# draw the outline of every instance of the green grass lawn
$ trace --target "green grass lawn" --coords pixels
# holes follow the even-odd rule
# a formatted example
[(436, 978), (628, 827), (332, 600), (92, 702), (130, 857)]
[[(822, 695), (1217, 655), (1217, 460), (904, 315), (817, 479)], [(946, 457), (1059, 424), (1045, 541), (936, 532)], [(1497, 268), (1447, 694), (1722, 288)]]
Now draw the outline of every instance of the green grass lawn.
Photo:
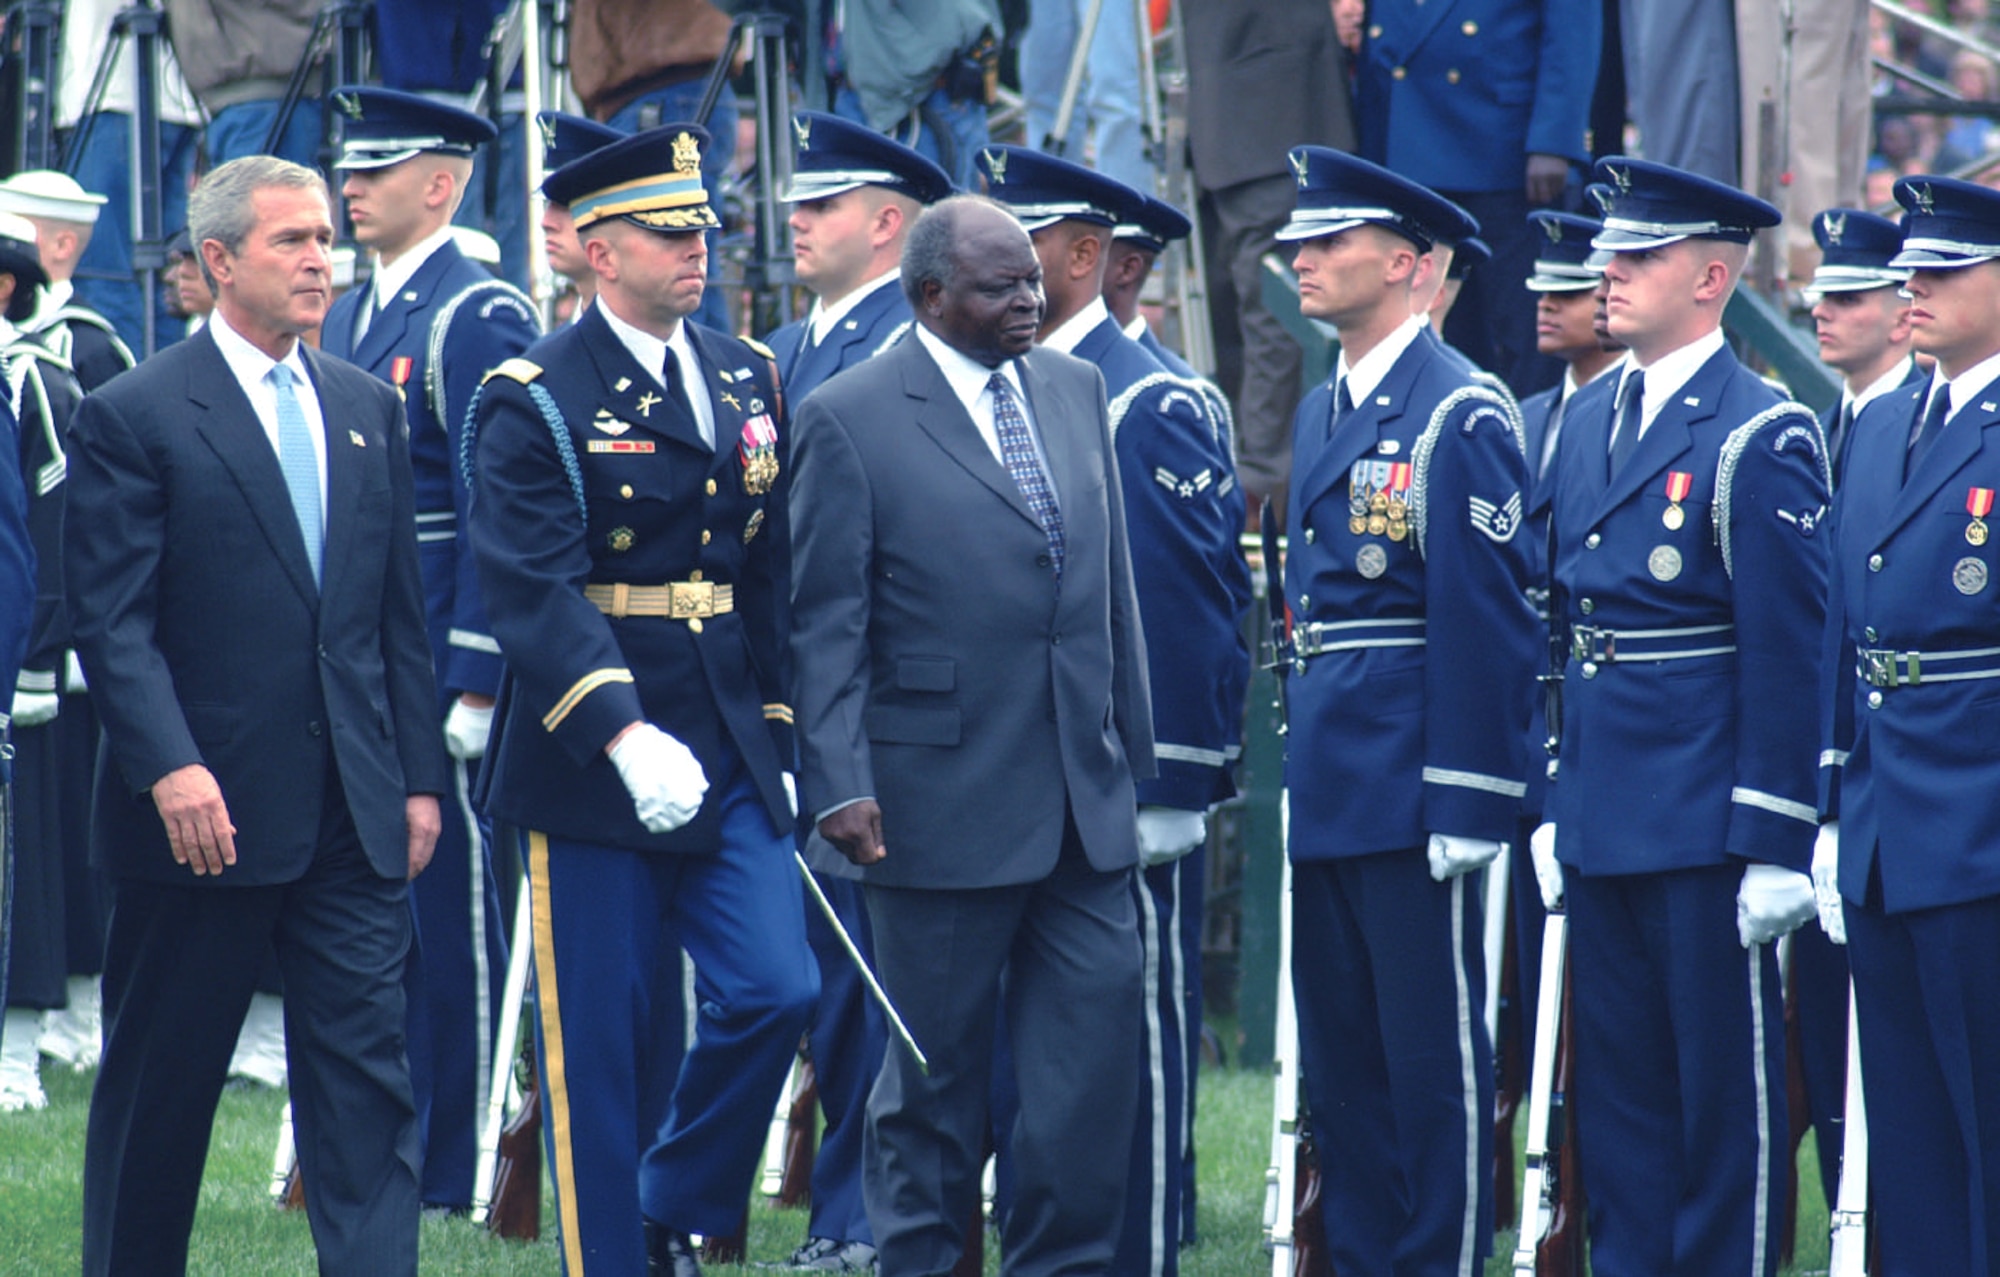
[[(267, 1187), (281, 1098), (271, 1091), (231, 1090), (223, 1098), (192, 1241), (189, 1272), (204, 1277), (286, 1277), (314, 1272), (310, 1239), (303, 1214), (278, 1211), (268, 1202)], [(81, 1158), (90, 1078), (44, 1071), (52, 1104), (42, 1112), (0, 1115), (0, 1275), (36, 1277), (75, 1272), (78, 1266)], [(1202, 1074), (1197, 1144), (1200, 1154), (1199, 1244), (1183, 1252), (1180, 1271), (1188, 1277), (1250, 1277), (1269, 1273), (1271, 1262), (1260, 1246), (1265, 1172), (1269, 1156), (1270, 1077), (1249, 1071), (1209, 1069)], [(553, 1237), (553, 1208), (544, 1204), (545, 1239), (533, 1245), (496, 1240), (462, 1219), (425, 1220), (422, 1235), (421, 1271), (439, 1275), (554, 1274), (561, 1265)], [(1826, 1214), (1808, 1140), (1802, 1153), (1798, 1264), (1786, 1273), (1824, 1272), (1827, 1262)], [(752, 1262), (781, 1260), (804, 1236), (805, 1212), (772, 1210), (760, 1200), (752, 1212), (749, 1251)], [(1514, 1238), (1511, 1230), (1497, 1238), (1488, 1274), (1504, 1274)], [(998, 1255), (989, 1241), (988, 1273), (998, 1272)]]

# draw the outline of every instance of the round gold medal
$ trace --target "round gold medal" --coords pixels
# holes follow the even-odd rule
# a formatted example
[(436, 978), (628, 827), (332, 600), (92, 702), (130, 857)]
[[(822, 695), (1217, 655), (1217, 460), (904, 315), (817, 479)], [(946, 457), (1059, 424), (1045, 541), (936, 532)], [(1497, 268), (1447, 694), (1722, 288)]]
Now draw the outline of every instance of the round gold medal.
[(1393, 541), (1399, 542), (1405, 539), (1408, 533), (1408, 526), (1406, 521), (1398, 519), (1389, 522), (1386, 531), (1388, 537)]
[(1389, 525), (1387, 516), (1379, 513), (1370, 515), (1367, 521), (1367, 531), (1373, 535), (1381, 535), (1385, 533)]
[(1677, 503), (1670, 503), (1663, 512), (1662, 517), (1663, 525), (1669, 530), (1678, 530), (1684, 525), (1685, 515), (1682, 506)]
[(1367, 533), (1369, 528), (1369, 518), (1364, 514), (1358, 514), (1351, 517), (1348, 524), (1351, 533), (1358, 536)]
[(1989, 538), (1989, 527), (1983, 519), (1974, 517), (1968, 525), (1965, 531), (1965, 539), (1971, 545), (1976, 547), (1985, 545)]

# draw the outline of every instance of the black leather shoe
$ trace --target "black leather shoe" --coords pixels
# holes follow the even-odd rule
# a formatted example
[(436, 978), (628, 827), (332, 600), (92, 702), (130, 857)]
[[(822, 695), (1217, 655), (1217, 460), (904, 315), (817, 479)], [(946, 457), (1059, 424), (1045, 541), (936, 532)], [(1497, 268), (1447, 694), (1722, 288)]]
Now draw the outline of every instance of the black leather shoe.
[(694, 1246), (689, 1235), (648, 1220), (644, 1224), (648, 1262), (647, 1277), (701, 1277), (701, 1269)]

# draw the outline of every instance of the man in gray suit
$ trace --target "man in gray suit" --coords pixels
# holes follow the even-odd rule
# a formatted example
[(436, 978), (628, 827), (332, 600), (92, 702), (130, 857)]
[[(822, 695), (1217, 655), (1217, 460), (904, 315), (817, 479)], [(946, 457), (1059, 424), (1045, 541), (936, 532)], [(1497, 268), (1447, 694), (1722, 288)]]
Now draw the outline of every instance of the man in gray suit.
[(1006, 1015), (1022, 1102), (1011, 1140), (1019, 1187), (1002, 1236), (1007, 1273), (1106, 1272), (1118, 1234), (1136, 1093), (1141, 963), (1129, 880), (1136, 860), (1134, 778), (1154, 774), (1150, 707), (1121, 496), (1101, 379), (1092, 366), (1033, 344), (1043, 305), (1039, 266), (1028, 236), (1010, 214), (979, 196), (944, 200), (913, 226), (902, 260), (902, 283), (917, 317), (912, 339), (827, 382), (799, 409), (794, 436), (794, 702), (802, 745), (805, 801), (823, 836), (862, 869), (882, 980), (931, 1062), (926, 1076), (906, 1052), (890, 1051), (867, 1106), (865, 1197), (884, 1275), (946, 1274), (961, 1253), (963, 1224), (976, 1206), (996, 1015)]

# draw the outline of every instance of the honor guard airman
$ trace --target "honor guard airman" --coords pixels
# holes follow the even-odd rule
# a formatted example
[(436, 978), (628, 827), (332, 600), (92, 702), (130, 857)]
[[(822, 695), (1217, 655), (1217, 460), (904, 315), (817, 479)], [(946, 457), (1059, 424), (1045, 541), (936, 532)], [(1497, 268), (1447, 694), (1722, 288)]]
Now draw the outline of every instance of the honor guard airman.
[[(1188, 237), (1193, 225), (1178, 209), (1154, 197), (1142, 194), (1138, 202), (1122, 213), (1110, 247), (1103, 291), (1104, 302), (1122, 331), (1165, 368), (1201, 390), (1212, 420), (1223, 433), (1233, 470), (1236, 453), (1235, 423), (1229, 399), (1213, 381), (1199, 375), (1180, 355), (1156, 337), (1140, 309), (1140, 296), (1156, 261), (1172, 242)], [(1174, 862), (1173, 905), (1164, 915), (1168, 926), (1179, 932), (1179, 955), (1169, 954), (1168, 982), (1184, 990), (1179, 1006), (1179, 1031), (1186, 1044), (1185, 1063), (1180, 1239), (1182, 1247), (1194, 1243), (1197, 1231), (1195, 1120), (1202, 1033), (1202, 929), (1207, 871), (1205, 846), (1198, 846)], [(1239, 486), (1232, 502), (1247, 505), (1247, 496)], [(1247, 572), (1234, 578), (1247, 589)]]
[(63, 836), (64, 762), (59, 722), (70, 633), (63, 583), (62, 535), (67, 432), (82, 393), (67, 362), (20, 329), (32, 317), (47, 276), (39, 261), (36, 226), (16, 214), (0, 213), (0, 386), (18, 426), (20, 474), (25, 486), (27, 525), (34, 556), (35, 591), (28, 645), (11, 692), (15, 850), (13, 920), (0, 961), (9, 962), (6, 1021), (0, 1042), (0, 1110), (43, 1107), (47, 1101), (38, 1077), (38, 1040), (43, 1012), (65, 1006), (67, 995)]
[(357, 242), (374, 252), (374, 275), (333, 303), (322, 330), (322, 349), (357, 364), (393, 385), (405, 403), (416, 488), (416, 519), (442, 731), (459, 770), (458, 796), (448, 811), (433, 863), (411, 890), (417, 925), (411, 970), (411, 1065), (426, 1146), (423, 1199), (429, 1205), (461, 1210), (471, 1205), (476, 1156), (476, 1116), (488, 1093), (493, 1018), (499, 1011), (505, 968), (505, 928), (486, 835), (469, 801), (485, 750), (501, 665), (500, 651), (487, 622), (470, 554), (459, 543), (469, 494), (458, 469), (466, 412), (483, 375), (536, 340), (540, 322), (530, 301), (462, 253), (449, 226), (479, 146), (494, 138), (494, 125), (480, 116), (412, 94), (350, 85), (332, 97), (345, 128), (338, 170)]
[(2000, 289), (2000, 194), (1968, 182), (1920, 175), (1899, 180), (1894, 193), (1905, 211), (1902, 250), (1889, 264), (1908, 271), (1912, 344), (1937, 362), (1926, 382), (1880, 395), (1855, 421), (1835, 515), (1822, 764), (1824, 826), (1813, 866), (1829, 931), (1844, 929), (1857, 1004), (1875, 1227), (1883, 1274), (2000, 1272), (2000, 1158), (1991, 1135), (2000, 1121), (2000, 989), (1989, 976), (2000, 960), (2000, 776), (1988, 738), (2000, 635), (1989, 519), (2000, 480)]
[(81, 257), (87, 248), (106, 197), (86, 191), (72, 176), (49, 169), (20, 172), (0, 181), (0, 211), (23, 216), (36, 227), (41, 262), (49, 278), (34, 313), (22, 328), (69, 362), (86, 394), (137, 363), (134, 354), (118, 335), (109, 320), (79, 299), (71, 282)]
[(1340, 1272), (1476, 1272), (1492, 1245), (1493, 1069), (1483, 1010), (1485, 987), (1479, 871), (1513, 838), (1526, 783), (1522, 745), (1538, 651), (1522, 523), (1528, 491), (1521, 439), (1506, 399), (1475, 381), (1411, 309), (1419, 257), (1478, 229), (1460, 209), (1421, 185), (1340, 151), (1301, 146), (1290, 151), (1297, 205), (1277, 238), (1295, 245), (1303, 312), (1337, 326), (1343, 349), (1333, 374), (1298, 406), (1284, 589), (1287, 608), (1289, 852), (1293, 865), (1293, 975), (1305, 1084), (1325, 1178), (1321, 1213), (1333, 1263)]
[(1605, 265), (1609, 332), (1631, 349), (1618, 375), (1581, 390), (1566, 408), (1553, 499), (1555, 608), (1569, 630), (1559, 768), (1533, 848), (1547, 903), (1567, 889), (1577, 1073), (1573, 1094), (1596, 1271), (1607, 1274), (1775, 1273), (1787, 1166), (1784, 1040), (1775, 940), (1809, 916), (1816, 648), (1824, 617), (1827, 480), (1822, 434), (1808, 409), (1782, 399), (1727, 350), (1720, 320), (1757, 230), (1778, 224), (1778, 210), (1733, 188), (1661, 165), (1613, 157), (1597, 167), (1610, 188), (1603, 228), (1592, 240)]
[(1835, 487), (1843, 478), (1854, 420), (1868, 404), (1892, 390), (1916, 385), (1926, 379), (1912, 355), (1908, 299), (1901, 293), (1911, 271), (1887, 264), (1902, 250), (1903, 230), (1896, 222), (1859, 209), (1835, 208), (1818, 213), (1811, 226), (1822, 257), (1803, 293), (1810, 306), (1822, 360), (1842, 375), (1841, 398), (1820, 414)]
[[(1591, 241), (1602, 225), (1595, 219), (1540, 209), (1528, 215), (1538, 251), (1525, 287), (1536, 296), (1538, 351), (1563, 361), (1566, 371), (1558, 385), (1530, 396), (1521, 403), (1530, 492), (1523, 534), (1531, 566), (1530, 598), (1543, 625), (1547, 626), (1550, 579), (1548, 556), (1549, 511), (1556, 478), (1555, 464), (1566, 414), (1576, 393), (1605, 375), (1618, 363), (1622, 346), (1598, 338), (1592, 323), (1602, 272), (1590, 265)], [(1546, 696), (1533, 697), (1527, 738), (1527, 789), (1510, 869), (1517, 972), (1523, 973), (1523, 995), (1511, 1004), (1521, 1026), (1522, 1060), (1532, 1059), (1537, 1003), (1526, 991), (1540, 968), (1544, 910), (1527, 844), (1544, 815), (1550, 758)], [(1567, 648), (1548, 654), (1558, 675), (1567, 658)]]
[[(817, 998), (817, 974), (802, 929), (803, 894), (793, 857), (792, 714), (784, 699), (783, 609), (788, 587), (785, 410), (768, 350), (686, 322), (699, 305), (707, 257), (701, 231), (718, 225), (699, 172), (706, 132), (680, 123), (636, 134), (577, 159), (547, 179), (548, 198), (570, 209), (600, 288), (586, 315), (495, 370), (482, 388), (468, 461), (475, 500), (470, 532), (495, 632), (507, 657), (485, 799), (492, 817), (522, 831), (534, 920), (540, 1054), (565, 1267), (623, 1273), (697, 1273), (688, 1234), (727, 1235), (740, 1223), (766, 1129), (745, 1115), (770, 1113)], [(661, 1040), (683, 1029), (663, 1019), (653, 987), (662, 957), (679, 945), (694, 959), (702, 1019), (676, 1079), (656, 1067)]]
[[(576, 288), (577, 302), (572, 320), (586, 308), (595, 296), (595, 277), (583, 252), (568, 207), (546, 197), (546, 177), (543, 190), (543, 210), (539, 224), (550, 269)], [(548, 175), (601, 147), (629, 135), (626, 131), (580, 116), (558, 111), (541, 111), (535, 118), (543, 144), (543, 173)]]
[(816, 296), (807, 317), (782, 326), (770, 335), (788, 396), (795, 405), (827, 378), (884, 349), (909, 331), (910, 308), (895, 283), (900, 274), (896, 264), (905, 231), (920, 209), (954, 192), (945, 171), (921, 155), (860, 123), (829, 114), (805, 111), (793, 115), (793, 177), (780, 199), (790, 205), (796, 275)]
[[(790, 204), (796, 276), (816, 298), (806, 317), (777, 328), (769, 337), (790, 403), (796, 405), (826, 380), (902, 340), (911, 328), (912, 310), (898, 282), (906, 232), (924, 207), (952, 193), (949, 177), (929, 159), (857, 122), (819, 112), (799, 112), (792, 118), (793, 177), (780, 198)], [(866, 1098), (882, 1063), (888, 1031), (857, 970), (815, 903), (805, 909), (806, 930), (820, 968), (821, 994), (809, 1045), (825, 1126), (813, 1165), (807, 1238), (788, 1260), (796, 1268), (842, 1271), (868, 1270), (877, 1260), (862, 1195), (862, 1141)], [(872, 938), (855, 866), (823, 841), (809, 838), (807, 852), (822, 888), (848, 933), (872, 961)], [(766, 1114), (744, 1116), (761, 1124)]]
[[(1903, 231), (1894, 221), (1859, 209), (1835, 208), (1818, 213), (1811, 226), (1822, 257), (1804, 293), (1812, 312), (1821, 359), (1842, 375), (1841, 396), (1819, 414), (1836, 492), (1843, 481), (1854, 421), (1865, 406), (1894, 390), (1920, 385), (1928, 378), (1911, 353), (1908, 302), (1901, 291), (1911, 271), (1888, 264), (1902, 249)], [(1845, 953), (1821, 928), (1803, 928), (1793, 936), (1786, 980), (1787, 995), (1797, 1024), (1800, 1068), (1818, 1153), (1819, 1172), (1826, 1202), (1836, 1202), (1841, 1165), (1848, 1051), (1849, 973)]]
[(1245, 516), (1228, 436), (1201, 387), (1169, 371), (1122, 331), (1101, 297), (1114, 228), (1141, 211), (1143, 196), (1097, 171), (1036, 150), (998, 145), (983, 149), (977, 161), (990, 195), (1010, 209), (1032, 235), (1047, 301), (1036, 343), (1093, 363), (1103, 375), (1117, 453), (1153, 698), (1157, 777), (1137, 783), (1141, 877), (1134, 885), (1147, 980), (1141, 1099), (1122, 1235), (1114, 1271), (1173, 1275), (1180, 1241), (1187, 1049), (1184, 981), (1176, 982), (1183, 946), (1176, 863), (1206, 842), (1206, 811), (1234, 793), (1229, 767), (1239, 753), (1249, 660), (1241, 628), (1250, 597), (1247, 568), (1235, 542)]

